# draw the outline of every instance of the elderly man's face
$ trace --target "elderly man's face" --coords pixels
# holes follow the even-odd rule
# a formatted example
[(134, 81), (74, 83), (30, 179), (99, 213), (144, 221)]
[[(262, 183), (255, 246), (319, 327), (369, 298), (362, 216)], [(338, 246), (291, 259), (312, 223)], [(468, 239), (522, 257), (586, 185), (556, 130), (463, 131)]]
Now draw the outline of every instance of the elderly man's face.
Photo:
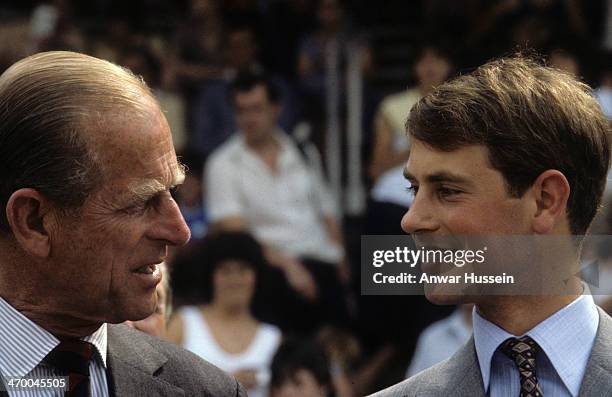
[(157, 285), (156, 293), (157, 297), (157, 302), (155, 310), (150, 316), (138, 321), (126, 321), (125, 324), (130, 327), (134, 328), (150, 335), (160, 338), (164, 338), (166, 334), (166, 322), (168, 306), (167, 305), (167, 292), (164, 286), (164, 282)]
[(178, 164), (167, 123), (157, 106), (150, 104), (150, 116), (128, 120), (125, 114), (114, 118), (109, 115), (105, 131), (96, 131), (94, 146), (99, 163), (103, 165), (104, 180), (100, 188), (86, 200), (77, 219), (68, 218), (60, 221), (57, 230), (52, 236), (52, 257), (58, 269), (57, 278), (49, 281), (62, 293), (67, 301), (72, 298), (73, 302), (63, 305), (70, 315), (97, 321), (118, 322), (145, 318), (154, 311), (156, 303), (156, 286), (161, 280), (159, 265), (167, 255), (167, 247), (183, 245), (189, 240), (190, 232), (168, 189), (182, 182), (182, 173)]

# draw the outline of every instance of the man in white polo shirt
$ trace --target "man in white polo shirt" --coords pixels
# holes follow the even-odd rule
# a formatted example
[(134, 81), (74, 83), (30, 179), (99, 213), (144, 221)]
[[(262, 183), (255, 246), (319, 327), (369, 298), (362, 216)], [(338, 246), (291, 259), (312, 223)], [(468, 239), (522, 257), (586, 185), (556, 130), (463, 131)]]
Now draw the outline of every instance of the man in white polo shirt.
[(303, 296), (311, 301), (324, 300), (339, 292), (332, 292), (332, 285), (337, 282), (338, 269), (344, 261), (341, 232), (336, 217), (335, 203), (326, 188), (322, 176), (316, 167), (310, 165), (306, 151), (301, 151), (293, 139), (278, 127), (279, 97), (276, 89), (265, 77), (252, 74), (238, 76), (233, 86), (232, 100), (235, 107), (236, 121), (239, 131), (212, 154), (207, 164), (205, 178), (207, 197), (206, 203), (213, 229), (243, 229), (251, 231), (266, 247), (267, 256), (271, 264), (280, 268), (291, 285)]

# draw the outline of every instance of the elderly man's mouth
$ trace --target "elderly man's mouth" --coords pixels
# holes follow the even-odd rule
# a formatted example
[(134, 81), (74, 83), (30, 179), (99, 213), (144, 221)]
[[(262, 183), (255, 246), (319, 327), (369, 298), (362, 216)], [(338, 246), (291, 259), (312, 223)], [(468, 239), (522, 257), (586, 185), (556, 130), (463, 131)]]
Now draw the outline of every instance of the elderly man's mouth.
[(153, 274), (158, 270), (159, 265), (157, 264), (148, 264), (134, 270), (133, 271), (133, 272), (146, 275)]
[(142, 280), (145, 285), (146, 283), (146, 288), (155, 288), (162, 278), (162, 272), (161, 274), (160, 264), (147, 264), (133, 270), (132, 273)]

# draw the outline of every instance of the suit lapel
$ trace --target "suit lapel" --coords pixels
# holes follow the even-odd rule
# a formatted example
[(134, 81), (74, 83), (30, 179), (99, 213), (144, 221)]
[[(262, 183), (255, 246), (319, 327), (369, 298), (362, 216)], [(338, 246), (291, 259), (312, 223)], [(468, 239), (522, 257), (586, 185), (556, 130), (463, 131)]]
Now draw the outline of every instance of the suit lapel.
[(579, 397), (598, 396), (612, 396), (612, 319), (599, 307), (600, 321), (595, 341), (587, 366), (584, 378), (581, 387)]
[(157, 351), (143, 338), (134, 337), (129, 333), (124, 331), (118, 326), (109, 326), (108, 339), (109, 337), (108, 349), (107, 374), (110, 396), (137, 396), (141, 395), (152, 396), (184, 396), (183, 390), (154, 376), (167, 361), (167, 357)]
[(417, 397), (429, 397), (450, 396), (462, 397), (466, 396), (475, 397), (485, 397), (482, 377), (476, 353), (473, 335), (468, 342), (450, 359), (446, 362), (444, 367), (437, 374), (441, 379), (433, 380), (443, 387), (430, 393), (416, 392)]
[(461, 360), (457, 362), (458, 367), (456, 371), (457, 377), (450, 385), (456, 385), (453, 390), (449, 390), (449, 395), (458, 396), (485, 397), (482, 375), (480, 369), (475, 348), (474, 340), (472, 335), (469, 341), (464, 347), (461, 356), (460, 355)]
[(174, 396), (184, 396), (184, 391), (168, 383), (139, 370), (121, 360), (109, 360), (108, 374), (109, 392), (109, 396), (149, 396), (153, 397)]

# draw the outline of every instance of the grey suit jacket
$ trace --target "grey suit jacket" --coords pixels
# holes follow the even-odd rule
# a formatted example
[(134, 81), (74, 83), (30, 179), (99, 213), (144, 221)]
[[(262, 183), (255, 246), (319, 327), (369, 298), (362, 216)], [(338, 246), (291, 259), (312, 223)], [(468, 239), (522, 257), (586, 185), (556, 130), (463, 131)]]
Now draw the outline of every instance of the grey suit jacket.
[(246, 397), (246, 393), (236, 380), (216, 367), (193, 354), (179, 347), (121, 325), (108, 325), (107, 378), (110, 396), (126, 397), (143, 396), (151, 397), (164, 396)]
[[(482, 377), (475, 348), (473, 336), (460, 350), (447, 360), (421, 372), (407, 380), (372, 395), (371, 397), (440, 397), (445, 396), (466, 397), (485, 397)], [(587, 366), (580, 390), (580, 397), (612, 397), (612, 318), (599, 308), (600, 320), (594, 345)]]

